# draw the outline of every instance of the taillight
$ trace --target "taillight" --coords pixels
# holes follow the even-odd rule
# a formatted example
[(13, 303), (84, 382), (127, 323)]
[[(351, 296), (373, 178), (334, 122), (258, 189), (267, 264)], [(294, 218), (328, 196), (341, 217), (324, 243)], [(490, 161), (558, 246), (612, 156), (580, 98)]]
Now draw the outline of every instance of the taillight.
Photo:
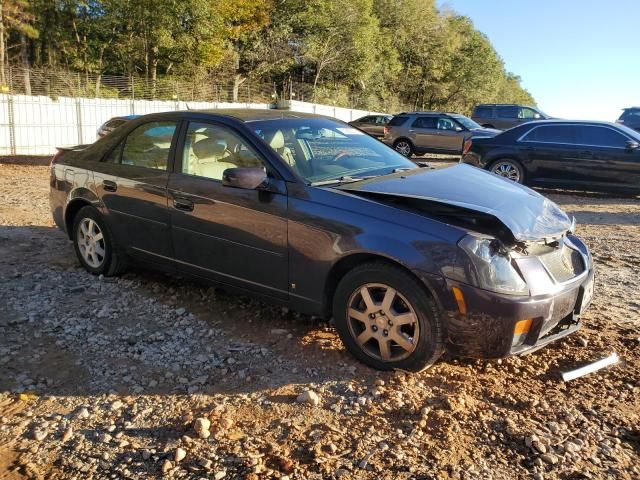
[(462, 153), (463, 155), (469, 152), (470, 149), (472, 145), (472, 141), (470, 137), (469, 139), (465, 140)]

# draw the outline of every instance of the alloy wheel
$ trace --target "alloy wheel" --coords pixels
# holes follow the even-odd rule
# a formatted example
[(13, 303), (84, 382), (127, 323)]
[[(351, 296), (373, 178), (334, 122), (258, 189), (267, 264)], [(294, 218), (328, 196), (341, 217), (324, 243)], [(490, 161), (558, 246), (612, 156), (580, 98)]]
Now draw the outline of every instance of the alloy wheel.
[(501, 161), (503, 162), (498, 162), (491, 168), (491, 172), (495, 174), (509, 179), (516, 182), (520, 183), (521, 176), (519, 168), (511, 162), (507, 161)]
[(99, 268), (105, 260), (106, 252), (105, 242), (103, 233), (97, 222), (90, 218), (85, 218), (80, 222), (77, 234), (76, 241), (81, 255), (85, 262), (92, 268)]
[(401, 360), (408, 357), (416, 349), (420, 333), (418, 320), (414, 309), (404, 296), (390, 286), (383, 284), (366, 284), (352, 292), (346, 311), (349, 331), (361, 349), (371, 357), (387, 362)]
[(411, 147), (409, 143), (405, 141), (401, 141), (396, 144), (395, 149), (397, 152), (403, 155), (408, 157), (411, 153)]

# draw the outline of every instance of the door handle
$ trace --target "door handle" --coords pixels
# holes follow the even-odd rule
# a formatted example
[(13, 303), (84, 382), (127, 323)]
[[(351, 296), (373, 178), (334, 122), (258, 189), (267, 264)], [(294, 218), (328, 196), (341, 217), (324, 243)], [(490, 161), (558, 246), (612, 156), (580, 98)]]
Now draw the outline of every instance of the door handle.
[(117, 190), (117, 183), (112, 181), (106, 180), (104, 180), (102, 184), (104, 190), (110, 192), (116, 192)]
[(178, 197), (173, 199), (173, 204), (176, 209), (184, 211), (193, 211), (194, 207), (194, 203), (191, 201), (187, 199)]

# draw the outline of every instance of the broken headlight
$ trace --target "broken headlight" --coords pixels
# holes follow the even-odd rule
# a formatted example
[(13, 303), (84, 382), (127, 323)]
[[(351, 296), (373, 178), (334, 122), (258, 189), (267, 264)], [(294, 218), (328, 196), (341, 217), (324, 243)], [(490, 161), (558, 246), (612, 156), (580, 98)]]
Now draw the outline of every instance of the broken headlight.
[(467, 255), (469, 261), (466, 266), (467, 276), (477, 287), (500, 293), (514, 295), (529, 295), (529, 290), (526, 284), (512, 263), (509, 253), (502, 250), (497, 239), (467, 235), (459, 241), (458, 245)]

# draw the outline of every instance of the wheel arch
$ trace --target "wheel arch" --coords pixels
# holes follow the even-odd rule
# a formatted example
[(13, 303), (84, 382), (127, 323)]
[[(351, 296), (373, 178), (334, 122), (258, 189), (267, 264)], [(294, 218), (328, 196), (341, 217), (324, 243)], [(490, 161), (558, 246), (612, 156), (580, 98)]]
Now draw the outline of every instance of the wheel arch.
[(338, 285), (347, 273), (363, 263), (367, 263), (378, 262), (397, 267), (416, 279), (424, 288), (440, 309), (441, 307), (439, 300), (433, 288), (425, 279), (418, 275), (410, 268), (398, 260), (378, 253), (364, 252), (356, 252), (348, 255), (338, 260), (331, 268), (326, 278), (324, 287), (323, 304), (325, 318), (331, 318), (332, 314), (333, 297)]
[(95, 206), (99, 203), (99, 199), (90, 191), (86, 189), (78, 189), (73, 193), (72, 197), (68, 202), (64, 214), (64, 220), (65, 230), (70, 240), (73, 239), (73, 225), (77, 214), (84, 206)]

